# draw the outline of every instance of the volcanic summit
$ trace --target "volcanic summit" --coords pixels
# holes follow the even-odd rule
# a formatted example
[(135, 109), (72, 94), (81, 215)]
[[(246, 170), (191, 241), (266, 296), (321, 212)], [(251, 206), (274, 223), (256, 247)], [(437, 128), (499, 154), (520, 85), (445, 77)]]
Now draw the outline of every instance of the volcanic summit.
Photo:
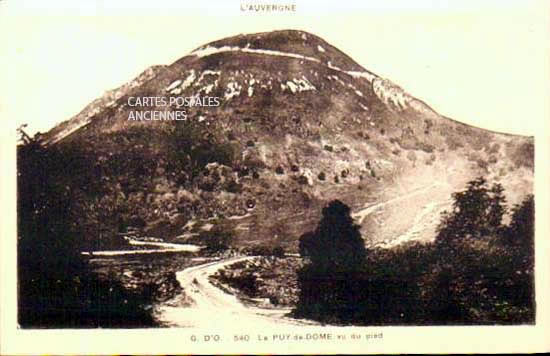
[[(478, 176), (499, 182), (506, 188), (508, 202), (516, 203), (533, 190), (533, 138), (493, 132), (466, 125), (442, 116), (394, 83), (367, 70), (336, 48), (311, 33), (289, 30), (234, 36), (203, 45), (170, 65), (151, 67), (132, 81), (94, 101), (76, 116), (58, 125), (41, 137), (45, 149), (60, 150), (67, 158), (60, 173), (67, 188), (77, 198), (83, 225), (90, 226), (89, 244), (97, 249), (117, 245), (117, 232), (134, 229), (142, 235), (177, 242), (195, 242), (200, 232), (222, 227), (234, 231), (238, 245), (282, 245), (291, 250), (296, 250), (299, 236), (317, 225), (322, 205), (336, 198), (350, 206), (367, 245), (389, 247), (408, 241), (428, 241), (434, 238), (441, 212), (449, 207), (451, 193), (463, 188), (466, 182)], [(218, 98), (218, 105), (187, 106), (185, 120), (152, 121), (128, 119), (131, 112), (137, 110), (182, 110), (177, 105), (165, 106), (158, 103), (139, 108), (129, 105), (133, 99), (145, 97), (205, 97)], [(98, 243), (92, 226), (99, 223), (106, 229), (111, 225), (112, 229)], [(100, 221), (92, 221), (85, 211), (106, 211)]]

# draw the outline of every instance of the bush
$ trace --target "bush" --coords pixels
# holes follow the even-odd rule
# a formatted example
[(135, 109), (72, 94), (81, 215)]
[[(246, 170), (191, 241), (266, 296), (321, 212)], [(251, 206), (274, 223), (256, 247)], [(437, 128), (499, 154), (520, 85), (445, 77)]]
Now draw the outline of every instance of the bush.
[(306, 176), (302, 175), (297, 178), (297, 182), (302, 185), (307, 185), (308, 183), (308, 178)]
[(435, 251), (437, 258), (426, 281), (427, 293), (426, 303), (428, 303), (433, 322), (440, 324), (508, 324), (529, 323), (534, 321), (534, 308), (532, 270), (517, 258), (517, 252), (498, 247), (478, 247), (470, 241), (465, 240), (455, 244), (454, 249), (446, 249), (439, 246)]
[(125, 288), (117, 281), (106, 281), (91, 273), (82, 270), (77, 274), (73, 270), (63, 278), (58, 276), (54, 279), (50, 277), (48, 272), (44, 271), (37, 279), (22, 278), (19, 283), (20, 292), (18, 314), (19, 324), (25, 328), (124, 328), (147, 327), (156, 326), (151, 314), (152, 290), (132, 291)]
[(277, 246), (273, 248), (272, 253), (273, 256), (281, 258), (285, 257), (285, 252), (283, 247), (281, 246)]
[(355, 323), (363, 325), (402, 325), (411, 324), (422, 325), (431, 321), (430, 308), (430, 303), (426, 301), (423, 295), (428, 289), (422, 282), (423, 277), (433, 264), (434, 256), (434, 247), (429, 245), (417, 244), (403, 247), (399, 247), (389, 250), (381, 249), (371, 250), (367, 257), (367, 262), (363, 273), (365, 274), (363, 285), (364, 292), (364, 299), (360, 301), (358, 307), (362, 312), (359, 319), (354, 320)]
[(223, 272), (213, 276), (217, 279), (222, 283), (229, 285), (231, 287), (243, 292), (247, 296), (253, 298), (257, 296), (258, 292), (258, 282), (256, 276), (249, 272), (244, 272), (241, 274), (228, 274)]
[(204, 244), (207, 252), (212, 253), (217, 253), (225, 251), (231, 248), (234, 240), (235, 236), (233, 229), (228, 226), (223, 222), (219, 221), (219, 222), (214, 223), (214, 227), (209, 231), (202, 231), (199, 235), (200, 243)]
[(224, 186), (224, 190), (231, 193), (237, 194), (242, 192), (242, 184), (237, 183), (235, 180), (231, 179), (229, 180), (227, 180)]
[(270, 247), (266, 245), (258, 245), (246, 249), (245, 252), (247, 255), (254, 256), (265, 256), (284, 257), (285, 253), (284, 248), (280, 246)]
[(257, 245), (259, 246), (254, 246), (249, 249), (248, 250), (248, 254), (252, 256), (267, 256), (271, 255), (272, 250), (267, 246), (265, 245)]

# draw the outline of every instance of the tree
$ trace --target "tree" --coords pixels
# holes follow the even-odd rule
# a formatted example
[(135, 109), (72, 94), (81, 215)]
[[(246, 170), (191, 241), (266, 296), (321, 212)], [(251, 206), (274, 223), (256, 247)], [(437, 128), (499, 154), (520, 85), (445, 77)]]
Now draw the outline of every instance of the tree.
[(298, 272), (298, 281), (300, 289), (299, 300), (296, 311), (297, 315), (301, 315), (320, 320), (334, 320), (343, 321), (357, 318), (356, 309), (364, 298), (362, 294), (363, 276), (362, 271), (365, 265), (366, 251), (363, 240), (359, 231), (359, 226), (354, 223), (350, 215), (350, 208), (339, 200), (333, 200), (322, 211), (322, 218), (315, 231), (306, 233), (300, 238), (300, 253), (307, 261), (303, 268)]
[(515, 206), (512, 210), (512, 214), (511, 221), (507, 229), (505, 236), (505, 243), (509, 245), (523, 245), (527, 247), (533, 247), (534, 243), (534, 195), (529, 195), (523, 200), (521, 204)]
[(489, 189), (486, 179), (481, 176), (467, 183), (467, 189), (451, 194), (454, 200), (451, 213), (446, 211), (443, 213), (442, 220), (438, 228), (437, 242), (442, 243), (451, 243), (457, 240), (471, 237), (476, 238), (492, 234), (498, 234), (500, 231), (502, 218), (506, 211), (505, 204), (506, 200), (503, 194), (503, 187), (498, 183), (494, 183)]
[(327, 271), (327, 270), (348, 272), (360, 269), (363, 265), (366, 255), (366, 251), (363, 240), (359, 231), (359, 226), (354, 223), (350, 215), (350, 208), (339, 200), (334, 200), (327, 205), (322, 211), (322, 218), (318, 226), (314, 232), (305, 233), (300, 239), (300, 252), (303, 257), (307, 257), (318, 270)]
[[(438, 259), (432, 269), (434, 274), (428, 298), (433, 320), (439, 323), (512, 323), (533, 321), (534, 316), (533, 239), (533, 215), (534, 211), (533, 196), (527, 197), (522, 204), (515, 206), (512, 210), (511, 222), (507, 227), (502, 220), (507, 211), (505, 204), (504, 189), (496, 182), (490, 188), (484, 178), (478, 178), (468, 183), (467, 189), (453, 194), (453, 210), (444, 214), (438, 229), (439, 233), (436, 239)], [(471, 239), (483, 241), (477, 243)]]

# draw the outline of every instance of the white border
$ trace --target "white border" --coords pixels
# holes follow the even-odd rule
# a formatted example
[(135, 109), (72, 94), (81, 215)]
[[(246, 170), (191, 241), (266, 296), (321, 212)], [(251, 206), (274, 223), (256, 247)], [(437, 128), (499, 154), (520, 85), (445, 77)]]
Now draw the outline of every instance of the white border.
[[(2, 164), (0, 179), (1, 218), (0, 231), (0, 306), (0, 354), (152, 354), (195, 353), (261, 353), (265, 354), (314, 353), (466, 353), (541, 352), (550, 350), (549, 331), (548, 327), (550, 312), (548, 308), (550, 277), (550, 261), (548, 254), (550, 247), (548, 215), (550, 210), (549, 172), (550, 135), (548, 102), (550, 98), (547, 86), (545, 91), (526, 91), (526, 95), (537, 95), (546, 114), (537, 118), (540, 127), (535, 136), (536, 155), (535, 186), (536, 212), (536, 281), (537, 321), (535, 326), (483, 327), (372, 327), (361, 328), (303, 327), (296, 329), (284, 327), (260, 331), (266, 335), (286, 333), (299, 334), (318, 332), (348, 335), (348, 341), (316, 342), (264, 342), (254, 341), (244, 344), (230, 341), (234, 334), (250, 334), (253, 340), (258, 330), (219, 331), (194, 329), (98, 330), (20, 330), (16, 328), (16, 267), (15, 263), (16, 225), (15, 125), (11, 118), (3, 117), (0, 141), (0, 156)], [(348, 2), (298, 2), (313, 13), (317, 11), (354, 11), (358, 5), (382, 11), (396, 11), (404, 6), (412, 6), (410, 0), (383, 2)], [(20, 11), (74, 12), (98, 14), (98, 3), (44, 2), (21, 1)], [(130, 10), (127, 1), (120, 1), (113, 4), (105, 2), (100, 12), (109, 6), (113, 12), (121, 10), (142, 12), (189, 9), (191, 2), (169, 1), (153, 2), (141, 2)], [(463, 1), (459, 7), (466, 9), (477, 6), (506, 6), (516, 1)], [(438, 1), (416, 1), (413, 7), (419, 11), (431, 11), (452, 2)], [(362, 333), (383, 332), (383, 339), (353, 342), (349, 340), (351, 333)], [(191, 342), (191, 335), (203, 335), (218, 333), (225, 340), (221, 342)], [(220, 1), (211, 1), (193, 5), (198, 7), (225, 11)], [(541, 6), (541, 12), (548, 9), (544, 2), (534, 2)], [(548, 76), (548, 68), (541, 68), (541, 72)], [(548, 60), (550, 51), (546, 50)]]

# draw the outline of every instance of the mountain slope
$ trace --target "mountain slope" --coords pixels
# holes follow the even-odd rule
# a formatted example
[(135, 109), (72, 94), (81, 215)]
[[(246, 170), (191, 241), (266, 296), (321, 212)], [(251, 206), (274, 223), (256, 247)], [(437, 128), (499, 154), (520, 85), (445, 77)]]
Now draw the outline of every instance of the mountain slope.
[[(426, 104), (403, 91), (399, 86), (366, 70), (340, 51), (312, 34), (299, 31), (278, 31), (231, 37), (202, 46), (169, 66), (154, 67), (127, 85), (90, 105), (82, 113), (44, 134), (43, 139), (50, 147), (67, 152), (67, 181), (87, 229), (86, 237), (92, 246), (97, 246), (97, 225), (112, 227), (99, 245), (116, 241), (116, 233), (134, 227), (144, 235), (179, 241), (196, 241), (206, 231), (219, 228), (234, 231), (239, 245), (260, 244), (281, 244), (295, 249), (299, 235), (316, 225), (323, 205), (329, 200), (339, 199), (351, 206), (367, 243), (388, 246), (413, 239), (428, 240), (433, 237), (440, 212), (449, 205), (450, 194), (479, 174), (504, 185), (509, 203), (514, 203), (533, 190), (533, 138), (491, 132), (459, 123), (439, 115)], [(220, 106), (188, 106), (186, 121), (128, 121), (129, 114), (138, 110), (166, 110), (163, 105), (130, 106), (128, 100), (137, 97), (194, 97), (220, 97)], [(182, 110), (173, 104), (168, 110)], [(100, 217), (92, 212), (105, 211)]]

